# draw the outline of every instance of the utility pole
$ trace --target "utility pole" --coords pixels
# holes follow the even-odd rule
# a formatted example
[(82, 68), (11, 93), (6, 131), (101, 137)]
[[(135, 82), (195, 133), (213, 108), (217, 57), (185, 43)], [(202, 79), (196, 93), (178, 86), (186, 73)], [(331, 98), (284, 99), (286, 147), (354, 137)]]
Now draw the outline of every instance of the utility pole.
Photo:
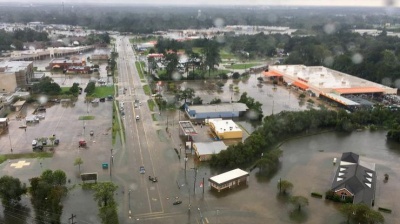
[(194, 180), (194, 196), (196, 192), (196, 190), (195, 192), (196, 186), (197, 172), (197, 168), (191, 168), (193, 169), (195, 173)]
[(77, 216), (73, 214), (70, 215), (72, 216), (68, 219), (71, 220), (71, 224), (75, 224), (78, 222), (74, 222), (74, 218)]
[(204, 186), (202, 186), (203, 190), (203, 196), (204, 194), (204, 187), (205, 189), (204, 182), (204, 176), (203, 179), (202, 185)]

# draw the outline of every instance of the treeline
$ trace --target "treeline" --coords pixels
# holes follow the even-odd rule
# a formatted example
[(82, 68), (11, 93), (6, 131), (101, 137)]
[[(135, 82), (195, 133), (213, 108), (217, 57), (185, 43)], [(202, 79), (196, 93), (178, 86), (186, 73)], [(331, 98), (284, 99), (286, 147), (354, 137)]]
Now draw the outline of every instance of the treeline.
[(363, 110), (350, 114), (342, 110), (338, 112), (329, 110), (313, 110), (297, 112), (282, 112), (278, 114), (265, 117), (262, 126), (252, 133), (244, 142), (229, 146), (228, 148), (217, 155), (212, 156), (210, 163), (212, 167), (224, 169), (245, 168), (259, 159), (263, 152), (267, 152), (277, 144), (283, 140), (296, 135), (309, 132), (317, 132), (323, 130), (327, 130), (331, 129), (339, 131), (350, 132), (356, 129), (369, 125), (373, 127), (383, 127), (390, 130), (397, 130), (400, 134), (400, 111), (391, 111), (384, 108), (378, 107), (371, 111)]
[[(63, 6), (61, 4), (43, 5), (39, 7), (26, 7), (2, 6), (0, 10), (0, 22), (20, 22), (25, 23), (33, 21), (41, 21), (47, 24), (60, 24), (79, 25), (100, 30), (114, 30), (123, 32), (144, 33), (151, 33), (155, 31), (171, 29), (208, 28), (223, 25), (277, 26), (289, 26), (293, 28), (308, 30), (314, 26), (330, 23), (334, 21), (344, 25), (360, 28), (372, 28), (378, 21), (394, 24), (400, 23), (400, 18), (393, 16), (388, 16), (385, 8), (346, 8), (340, 7), (336, 8), (330, 7), (267, 7), (252, 6), (244, 7), (200, 7), (202, 6), (190, 7), (167, 6), (161, 7), (146, 7), (134, 5), (130, 6), (92, 5), (81, 5), (77, 4), (71, 5), (67, 3)], [(216, 24), (216, 19), (221, 19), (223, 24)], [(393, 12), (397, 9), (393, 8)]]
[(5, 32), (4, 30), (0, 30), (0, 51), (5, 50), (10, 50), (12, 49), (11, 45), (12, 45), (18, 50), (23, 50), (23, 43), (25, 42), (42, 41), (47, 41), (49, 40), (47, 32), (38, 32), (31, 29), (25, 28), (27, 29), (20, 30), (16, 30), (13, 32)]
[(290, 52), (290, 56), (286, 59), (285, 63), (290, 64), (304, 64), (310, 66), (322, 65), (339, 71), (353, 75), (372, 81), (385, 84), (394, 87), (395, 85), (394, 81), (400, 76), (400, 62), (398, 59), (400, 55), (400, 38), (393, 36), (388, 36), (385, 30), (380, 35), (375, 37), (367, 35), (362, 35), (354, 33), (347, 29), (341, 29), (331, 34), (327, 34), (322, 31), (317, 36), (299, 37), (290, 38), (284, 47), (286, 52)]

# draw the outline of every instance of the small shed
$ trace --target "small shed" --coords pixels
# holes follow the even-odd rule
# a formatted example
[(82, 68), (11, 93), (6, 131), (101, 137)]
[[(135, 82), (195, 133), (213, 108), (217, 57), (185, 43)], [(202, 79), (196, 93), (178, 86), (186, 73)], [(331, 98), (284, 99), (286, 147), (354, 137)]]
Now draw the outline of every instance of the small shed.
[(24, 105), (26, 101), (22, 100), (18, 100), (17, 102), (13, 104), (13, 108), (14, 107), (16, 112), (20, 111)]
[(237, 169), (226, 172), (213, 177), (209, 178), (210, 186), (215, 189), (219, 192), (224, 189), (228, 188), (232, 188), (240, 185), (241, 184), (246, 184), (248, 183), (249, 173), (238, 168)]
[(2, 130), (6, 130), (8, 127), (8, 118), (0, 118), (0, 129)]

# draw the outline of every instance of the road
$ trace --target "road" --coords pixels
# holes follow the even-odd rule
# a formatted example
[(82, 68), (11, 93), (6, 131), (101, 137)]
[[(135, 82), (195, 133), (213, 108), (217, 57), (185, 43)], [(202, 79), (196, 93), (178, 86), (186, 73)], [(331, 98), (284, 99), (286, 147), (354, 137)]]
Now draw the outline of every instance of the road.
[[(125, 194), (125, 199), (119, 208), (124, 210), (122, 219), (126, 219), (126, 222), (141, 221), (172, 217), (171, 222), (177, 218), (173, 216), (179, 216), (180, 212), (169, 210), (166, 206), (171, 207), (173, 200), (169, 198), (179, 197), (176, 185), (169, 180), (175, 180), (174, 173), (178, 173), (180, 167), (175, 165), (176, 172), (174, 172), (174, 166), (170, 164), (165, 164), (163, 157), (164, 151), (173, 146), (169, 146), (169, 142), (160, 142), (157, 135), (153, 122), (151, 113), (147, 105), (148, 96), (144, 94), (141, 81), (135, 66), (135, 56), (130, 44), (128, 38), (117, 38), (116, 46), (119, 56), (117, 63), (118, 69), (118, 82), (119, 102), (123, 102), (125, 114), (122, 118), (125, 131), (125, 141), (122, 145), (120, 152), (115, 152), (114, 174), (113, 179), (122, 184)], [(148, 180), (148, 176), (154, 176), (158, 177), (159, 182), (154, 183)], [(139, 174), (139, 166), (144, 166), (146, 170), (146, 174)], [(134, 107), (134, 100), (139, 100), (142, 106)], [(136, 120), (136, 116), (139, 116), (139, 120)], [(167, 171), (164, 167), (168, 167)]]

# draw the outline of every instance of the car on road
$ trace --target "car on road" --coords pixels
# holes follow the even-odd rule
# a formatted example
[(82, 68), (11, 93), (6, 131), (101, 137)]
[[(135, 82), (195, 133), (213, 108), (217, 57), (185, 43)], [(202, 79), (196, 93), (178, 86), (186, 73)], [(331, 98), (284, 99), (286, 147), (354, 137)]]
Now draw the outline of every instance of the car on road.
[(144, 166), (140, 166), (139, 172), (141, 173), (139, 174), (145, 174), (145, 170)]
[(182, 203), (183, 202), (179, 200), (174, 202), (173, 201), (173, 205), (178, 205)]
[(136, 117), (136, 120), (139, 120), (140, 119), (138, 114)]

